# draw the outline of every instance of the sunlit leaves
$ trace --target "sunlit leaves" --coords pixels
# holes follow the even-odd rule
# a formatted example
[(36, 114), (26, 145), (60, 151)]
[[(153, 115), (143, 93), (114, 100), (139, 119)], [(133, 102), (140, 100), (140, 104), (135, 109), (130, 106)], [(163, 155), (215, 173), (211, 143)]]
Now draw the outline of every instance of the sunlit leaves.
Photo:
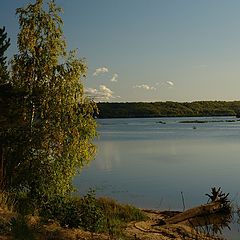
[(95, 146), (91, 143), (96, 134), (96, 123), (93, 117), (94, 112), (96, 112), (96, 105), (83, 95), (83, 86), (80, 79), (85, 76), (87, 68), (85, 61), (77, 58), (75, 50), (66, 54), (66, 45), (62, 31), (62, 21), (59, 15), (61, 9), (55, 6), (54, 1), (46, 2), (39, 0), (34, 4), (30, 4), (23, 8), (16, 9), (19, 17), (20, 32), (18, 36), (18, 45), (19, 53), (15, 55), (12, 61), (12, 77), (11, 82), (14, 87), (23, 91), (25, 95), (19, 105), (19, 109), (24, 109), (24, 120), (26, 124), (20, 134), (14, 138), (19, 142), (12, 151), (17, 155), (17, 159), (13, 165), (11, 170), (16, 172), (16, 177), (12, 177), (11, 184), (16, 188), (21, 187), (28, 190), (33, 195), (65, 194), (71, 190), (71, 184), (73, 176), (86, 164), (92, 159), (95, 153)]

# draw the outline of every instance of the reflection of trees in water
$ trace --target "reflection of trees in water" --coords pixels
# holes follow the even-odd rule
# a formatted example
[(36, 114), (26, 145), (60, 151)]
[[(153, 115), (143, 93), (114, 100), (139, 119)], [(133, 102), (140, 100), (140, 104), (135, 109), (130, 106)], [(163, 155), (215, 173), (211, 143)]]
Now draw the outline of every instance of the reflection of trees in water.
[(202, 217), (196, 218), (194, 222), (191, 222), (191, 226), (195, 228), (198, 232), (202, 232), (205, 234), (213, 236), (220, 235), (224, 234), (223, 233), (223, 230), (227, 228), (227, 229), (231, 230), (230, 225), (230, 224), (232, 221), (232, 215), (231, 211), (229, 212), (217, 213)]
[(232, 223), (233, 219), (233, 209), (228, 199), (229, 193), (226, 193), (222, 192), (220, 186), (218, 189), (214, 187), (211, 190), (211, 194), (206, 194), (211, 202), (220, 202), (222, 206), (222, 208), (218, 211), (214, 213), (208, 215), (202, 216), (200, 216), (190, 221), (191, 226), (195, 228), (198, 231), (205, 233), (205, 234), (214, 236), (219, 234), (222, 235), (223, 231), (223, 229), (227, 228), (231, 231), (230, 224)]

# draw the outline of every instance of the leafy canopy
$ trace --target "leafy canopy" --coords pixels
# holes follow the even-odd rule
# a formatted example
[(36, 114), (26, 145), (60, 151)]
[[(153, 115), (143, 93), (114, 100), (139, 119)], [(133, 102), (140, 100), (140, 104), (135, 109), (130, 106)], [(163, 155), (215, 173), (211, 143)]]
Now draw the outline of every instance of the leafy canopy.
[(18, 35), (18, 45), (19, 53), (14, 56), (11, 63), (12, 69), (10, 82), (14, 89), (22, 93), (22, 97), (17, 99), (14, 104), (18, 106), (18, 115), (19, 124), (8, 129), (9, 137), (9, 143), (6, 149), (7, 167), (7, 184), (9, 188), (25, 190), (34, 197), (47, 196), (55, 194), (67, 194), (71, 189), (72, 177), (86, 164), (92, 159), (95, 153), (95, 146), (91, 143), (96, 134), (96, 123), (93, 115), (96, 110), (96, 105), (84, 96), (83, 85), (80, 80), (85, 76), (87, 68), (85, 61), (76, 57), (76, 51), (66, 52), (66, 43), (63, 36), (62, 27), (63, 23), (60, 15), (61, 9), (57, 7), (54, 1), (37, 0), (35, 4), (30, 4), (23, 8), (19, 8), (16, 12), (19, 18), (20, 31)]

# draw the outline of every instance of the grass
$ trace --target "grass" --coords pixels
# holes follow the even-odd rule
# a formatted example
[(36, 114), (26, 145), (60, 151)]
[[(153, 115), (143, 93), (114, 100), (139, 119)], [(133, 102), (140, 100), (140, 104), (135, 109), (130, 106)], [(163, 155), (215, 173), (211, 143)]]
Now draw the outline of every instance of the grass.
[(0, 235), (8, 235), (11, 230), (11, 220), (13, 216), (14, 212), (15, 202), (9, 193), (1, 191), (0, 194)]
[(99, 205), (102, 210), (105, 217), (105, 223), (103, 226), (103, 232), (107, 232), (111, 235), (121, 235), (122, 231), (122, 229), (126, 227), (127, 223), (134, 221), (146, 220), (147, 218), (145, 214), (140, 210), (130, 205), (126, 205), (120, 204), (116, 201), (112, 199), (104, 197), (105, 198), (99, 198), (98, 201)]
[(0, 208), (2, 211), (9, 212), (13, 212), (15, 207), (16, 203), (15, 199), (10, 194), (6, 192), (2, 192), (1, 190), (0, 195)]
[(140, 220), (144, 220), (147, 218), (146, 217), (142, 211), (137, 208), (136, 208), (131, 205), (125, 204), (121, 204), (117, 202), (117, 201), (110, 198), (104, 197), (98, 199), (98, 202), (102, 209), (105, 215), (111, 218), (119, 219), (120, 221), (127, 222)]

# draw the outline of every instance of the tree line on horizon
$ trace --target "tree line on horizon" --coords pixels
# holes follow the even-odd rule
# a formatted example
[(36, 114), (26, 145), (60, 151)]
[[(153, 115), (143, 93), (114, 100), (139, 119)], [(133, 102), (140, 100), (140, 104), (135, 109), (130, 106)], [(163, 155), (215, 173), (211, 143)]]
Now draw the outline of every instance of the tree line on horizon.
[(177, 102), (167, 101), (165, 102), (137, 102), (115, 103), (101, 102), (97, 104), (99, 111), (98, 118), (119, 118), (158, 117), (191, 117), (214, 116), (240, 116), (240, 101), (206, 101), (184, 102), (183, 103)]

